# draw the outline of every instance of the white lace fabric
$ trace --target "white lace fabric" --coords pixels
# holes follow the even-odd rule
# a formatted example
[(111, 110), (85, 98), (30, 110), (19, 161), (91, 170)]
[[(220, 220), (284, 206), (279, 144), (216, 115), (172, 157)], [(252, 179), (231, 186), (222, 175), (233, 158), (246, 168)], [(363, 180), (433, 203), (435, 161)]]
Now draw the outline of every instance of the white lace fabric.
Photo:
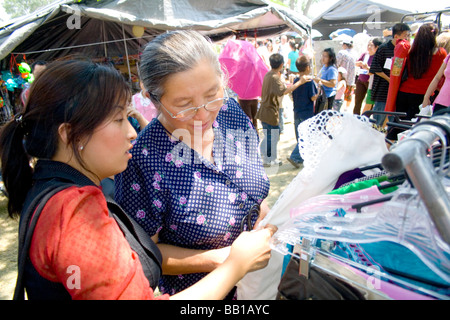
[[(373, 128), (367, 117), (327, 110), (299, 124), (299, 146), (301, 155), (304, 160), (304, 167), (285, 189), (260, 225), (262, 227), (267, 224), (282, 226), (290, 217), (290, 210), (298, 206), (304, 201), (314, 196), (327, 193), (332, 190), (340, 175), (345, 172), (360, 167), (380, 163), (384, 154), (388, 152), (383, 134)], [(268, 300), (275, 299), (279, 282), (281, 278), (283, 255), (272, 249), (272, 256), (266, 268), (248, 274), (237, 284), (237, 298), (241, 300)]]

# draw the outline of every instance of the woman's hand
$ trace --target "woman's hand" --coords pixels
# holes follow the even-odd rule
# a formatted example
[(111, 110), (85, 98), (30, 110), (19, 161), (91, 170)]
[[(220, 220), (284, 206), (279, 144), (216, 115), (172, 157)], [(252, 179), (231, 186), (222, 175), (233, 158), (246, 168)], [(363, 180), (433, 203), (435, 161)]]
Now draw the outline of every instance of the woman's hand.
[(268, 225), (263, 229), (244, 232), (233, 242), (227, 262), (232, 262), (234, 266), (239, 266), (244, 274), (264, 268), (268, 264), (271, 254), (270, 255), (271, 250), (269, 240), (276, 231), (277, 227), (272, 225)]
[(138, 122), (142, 130), (148, 123), (149, 123), (141, 113), (136, 109), (130, 106), (129, 106), (127, 110), (127, 116), (135, 118)]
[(218, 267), (192, 286), (177, 294), (171, 297), (171, 299), (193, 300), (198, 299), (223, 299), (237, 283), (240, 280), (249, 272), (255, 271), (263, 268), (267, 265), (270, 258), (270, 247), (269, 240), (277, 229), (275, 226), (267, 225), (266, 228), (256, 231), (247, 231), (242, 233), (232, 244), (229, 257)]
[(431, 103), (429, 96), (425, 95), (423, 99), (422, 106), (423, 107), (425, 107), (432, 104)]
[(300, 80), (301, 84), (305, 84), (304, 83), (312, 81), (314, 78), (313, 76), (309, 75), (303, 75), (301, 76), (299, 82)]
[(143, 118), (142, 114), (136, 109), (132, 107), (128, 107), (127, 112), (127, 116), (135, 118), (137, 120), (139, 120)]
[(355, 64), (356, 66), (366, 70), (369, 70), (369, 66), (366, 62), (362, 61), (357, 61)]

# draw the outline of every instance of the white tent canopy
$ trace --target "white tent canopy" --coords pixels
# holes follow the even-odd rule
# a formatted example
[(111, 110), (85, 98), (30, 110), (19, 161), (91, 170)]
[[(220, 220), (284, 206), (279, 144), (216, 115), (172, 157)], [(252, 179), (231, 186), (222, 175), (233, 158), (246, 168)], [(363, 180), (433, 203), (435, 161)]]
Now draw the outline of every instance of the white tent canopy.
[[(181, 29), (195, 29), (210, 37), (214, 41), (233, 36), (240, 37), (247, 37), (274, 35), (290, 30), (303, 34), (311, 34), (311, 19), (286, 8), (271, 4), (263, 0), (220, 0), (214, 1), (192, 0), (104, 0), (100, 1), (92, 0), (77, 1), (71, 0), (59, 0), (32, 14), (8, 22), (0, 28), (0, 60), (11, 54), (26, 54), (27, 58), (49, 60), (70, 54), (86, 54), (93, 56), (125, 54), (125, 48), (132, 54), (136, 54), (143, 45), (157, 35), (168, 30)], [(132, 27), (141, 29), (143, 33), (137, 37)]]
[(401, 0), (380, 0), (376, 1), (368, 0), (338, 0), (326, 10), (324, 10), (321, 14), (314, 18), (312, 23), (313, 27), (319, 31), (327, 38), (329, 34), (338, 29), (349, 28), (359, 32), (366, 30), (371, 34), (378, 36), (382, 35), (382, 30), (387, 27), (390, 27), (397, 22), (400, 22), (403, 16), (412, 13), (420, 13), (441, 10), (449, 6), (450, 4), (447, 0), (421, 1)]

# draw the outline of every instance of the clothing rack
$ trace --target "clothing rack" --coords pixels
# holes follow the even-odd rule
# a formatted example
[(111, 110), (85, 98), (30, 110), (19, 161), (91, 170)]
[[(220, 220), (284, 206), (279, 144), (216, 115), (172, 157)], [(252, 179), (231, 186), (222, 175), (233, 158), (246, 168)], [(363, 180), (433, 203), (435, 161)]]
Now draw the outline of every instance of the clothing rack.
[[(412, 127), (408, 137), (401, 141), (391, 148), (390, 152), (382, 158), (382, 164), (386, 171), (395, 174), (405, 169), (413, 185), (417, 190), (423, 201), (443, 241), (450, 245), (450, 200), (439, 178), (439, 170), (437, 173), (428, 156), (428, 151), (438, 140), (445, 151), (450, 140), (450, 115), (443, 115), (424, 120), (418, 123)], [(445, 162), (446, 152), (443, 152), (443, 158), (440, 167), (441, 172)]]
[[(343, 273), (336, 273), (331, 261), (338, 261), (348, 266), (373, 275), (380, 280), (404, 289), (409, 293), (417, 293), (436, 299), (449, 300), (449, 295), (445, 283), (449, 282), (448, 247), (450, 243), (450, 200), (447, 190), (450, 179), (449, 163), (450, 137), (450, 114), (432, 116), (431, 118), (421, 117), (417, 123), (411, 124), (404, 123), (406, 131), (404, 137), (390, 148), (390, 152), (383, 156), (380, 164), (365, 167), (359, 169), (369, 169), (376, 168), (383, 169), (388, 176), (403, 176), (402, 182), (394, 181), (393, 185), (401, 184), (401, 192), (376, 199), (360, 202), (356, 197), (355, 204), (350, 207), (357, 212), (346, 211), (353, 199), (347, 199), (340, 204), (344, 212), (342, 217), (339, 210), (332, 216), (325, 205), (318, 203), (317, 207), (312, 206), (310, 211), (300, 213), (291, 219), (288, 224), (280, 227), (272, 242), (274, 248), (297, 259), (299, 267), (298, 274), (307, 280), (312, 266), (346, 283), (369, 293), (372, 287), (354, 283), (356, 279)], [(398, 243), (412, 250), (431, 272), (425, 277), (392, 264), (388, 261), (372, 261), (368, 264), (362, 263), (351, 255), (347, 258), (341, 251), (335, 249), (339, 242), (355, 245), (377, 242), (369, 239), (372, 235), (384, 241)], [(362, 210), (362, 206), (368, 206), (385, 201), (389, 204), (374, 209)], [(357, 220), (362, 217), (369, 218), (371, 214), (379, 216), (379, 221), (364, 222)], [(425, 229), (417, 229), (417, 233), (412, 234), (414, 225), (410, 221), (420, 221)], [(398, 229), (398, 241), (390, 236), (394, 235), (395, 231), (388, 230), (392, 226)], [(383, 286), (379, 292), (388, 294), (388, 298), (396, 298)], [(380, 270), (375, 271), (367, 269), (371, 264), (381, 266)], [(407, 213), (408, 217), (401, 226), (397, 223), (402, 216)], [(321, 265), (324, 257), (330, 259), (327, 264)], [(367, 232), (367, 238), (358, 238), (360, 234)], [(437, 278), (429, 277), (432, 271), (438, 276)], [(375, 234), (374, 226), (381, 221)], [(440, 277), (444, 282), (434, 281)], [(389, 227), (384, 229), (383, 222)], [(406, 255), (404, 261), (409, 261)], [(418, 201), (420, 197), (421, 208)]]

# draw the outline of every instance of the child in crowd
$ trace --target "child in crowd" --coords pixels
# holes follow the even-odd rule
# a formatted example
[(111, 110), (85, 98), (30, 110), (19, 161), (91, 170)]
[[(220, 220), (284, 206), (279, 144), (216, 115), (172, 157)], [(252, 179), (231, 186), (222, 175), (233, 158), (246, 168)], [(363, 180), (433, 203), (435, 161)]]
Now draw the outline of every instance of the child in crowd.
[(344, 94), (346, 90), (347, 84), (345, 75), (347, 74), (346, 68), (340, 67), (338, 69), (338, 81), (336, 89), (336, 94), (333, 106), (333, 110), (337, 111), (339, 112), (341, 107), (343, 103)]
[[(294, 120), (296, 139), (297, 143), (299, 138), (298, 131), (298, 127), (301, 122), (314, 116), (314, 102), (318, 96), (318, 91), (314, 82), (312, 80), (301, 85), (296, 89), (292, 93), (293, 98)], [(310, 75), (311, 71), (311, 60), (306, 56), (300, 56), (296, 61), (296, 66), (299, 72), (297, 77), (294, 81), (294, 85), (302, 77)], [(303, 161), (299, 152), (298, 142), (287, 160), (295, 167), (298, 169)]]

